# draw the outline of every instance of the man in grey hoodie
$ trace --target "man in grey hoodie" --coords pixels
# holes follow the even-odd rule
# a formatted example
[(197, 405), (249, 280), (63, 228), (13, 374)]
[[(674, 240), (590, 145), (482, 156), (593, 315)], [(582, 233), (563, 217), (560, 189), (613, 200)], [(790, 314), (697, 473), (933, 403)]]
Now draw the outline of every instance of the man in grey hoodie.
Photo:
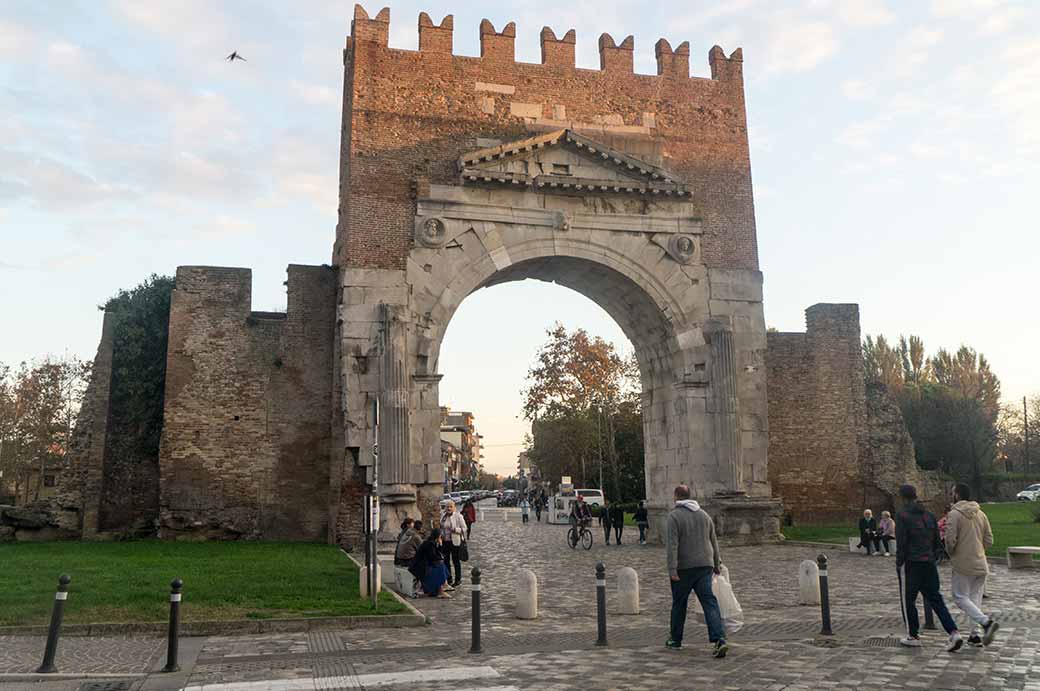
[(667, 566), (671, 582), (672, 600), (670, 628), (670, 637), (665, 646), (671, 649), (681, 649), (690, 592), (695, 592), (704, 612), (710, 641), (714, 644), (712, 656), (716, 658), (724, 658), (728, 650), (718, 602), (712, 591), (712, 576), (720, 573), (720, 555), (713, 521), (691, 496), (690, 487), (680, 484), (674, 491), (675, 507), (666, 518), (666, 544)]
[(981, 510), (977, 502), (971, 500), (971, 491), (967, 484), (959, 483), (954, 488), (954, 505), (948, 513), (945, 534), (945, 546), (950, 558), (952, 569), (951, 586), (954, 600), (958, 606), (975, 624), (968, 639), (969, 645), (980, 646), (990, 644), (999, 626), (997, 622), (981, 611), (982, 597), (988, 572), (988, 563), (984, 551), (993, 545), (993, 534), (988, 518)]

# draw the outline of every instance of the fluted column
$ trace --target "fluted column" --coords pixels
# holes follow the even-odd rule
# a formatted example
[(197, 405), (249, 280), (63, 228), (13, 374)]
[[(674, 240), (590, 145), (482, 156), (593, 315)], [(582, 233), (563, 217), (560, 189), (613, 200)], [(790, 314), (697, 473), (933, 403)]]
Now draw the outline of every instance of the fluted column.
[(711, 349), (711, 381), (713, 417), (715, 444), (721, 480), (728, 490), (735, 492), (744, 491), (737, 386), (737, 377), (733, 333), (729, 326), (720, 322), (712, 322), (705, 330)]
[(379, 480), (381, 485), (388, 486), (409, 483), (409, 437), (410, 433), (409, 418), (409, 378), (406, 371), (407, 351), (404, 327), (391, 306), (382, 303), (380, 307), (380, 315), (383, 322), (380, 389), (379, 454)]

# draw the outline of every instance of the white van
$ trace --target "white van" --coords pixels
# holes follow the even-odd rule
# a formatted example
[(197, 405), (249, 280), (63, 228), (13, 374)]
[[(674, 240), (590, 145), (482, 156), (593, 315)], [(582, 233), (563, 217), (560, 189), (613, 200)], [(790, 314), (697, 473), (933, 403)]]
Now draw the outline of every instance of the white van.
[(588, 503), (593, 511), (605, 504), (605, 500), (602, 490), (598, 489), (575, 489), (576, 493), (582, 497), (586, 503)]

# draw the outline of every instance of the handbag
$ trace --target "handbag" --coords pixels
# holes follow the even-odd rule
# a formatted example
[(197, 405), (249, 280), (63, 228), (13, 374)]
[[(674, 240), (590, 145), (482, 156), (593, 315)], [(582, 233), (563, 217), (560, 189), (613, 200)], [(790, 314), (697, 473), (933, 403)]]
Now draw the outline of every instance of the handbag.
[(459, 557), (461, 561), (465, 562), (469, 560), (468, 546), (467, 542), (463, 541), (459, 549)]

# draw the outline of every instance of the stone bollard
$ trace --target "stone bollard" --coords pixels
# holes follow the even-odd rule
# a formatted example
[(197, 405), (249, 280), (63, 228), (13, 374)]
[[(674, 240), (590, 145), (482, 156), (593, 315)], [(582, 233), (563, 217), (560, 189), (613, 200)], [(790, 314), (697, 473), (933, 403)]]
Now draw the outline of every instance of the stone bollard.
[[(369, 598), (368, 577), (368, 571), (369, 567), (363, 566), (359, 569), (360, 589), (360, 598)], [(381, 578), (382, 574), (380, 565), (376, 564), (376, 593), (380, 592), (382, 583)]]
[(799, 604), (806, 605), (819, 605), (821, 596), (820, 591), (819, 568), (815, 562), (811, 560), (805, 560), (801, 562), (799, 569)]
[(536, 619), (538, 615), (538, 589), (537, 578), (533, 571), (524, 569), (518, 574), (516, 584), (516, 617), (520, 619)]
[(502, 511), (503, 522), (508, 522), (509, 513), (507, 509)]
[(639, 590), (638, 574), (632, 567), (623, 567), (618, 572), (617, 591), (619, 606), (619, 613), (634, 615), (640, 613)]

